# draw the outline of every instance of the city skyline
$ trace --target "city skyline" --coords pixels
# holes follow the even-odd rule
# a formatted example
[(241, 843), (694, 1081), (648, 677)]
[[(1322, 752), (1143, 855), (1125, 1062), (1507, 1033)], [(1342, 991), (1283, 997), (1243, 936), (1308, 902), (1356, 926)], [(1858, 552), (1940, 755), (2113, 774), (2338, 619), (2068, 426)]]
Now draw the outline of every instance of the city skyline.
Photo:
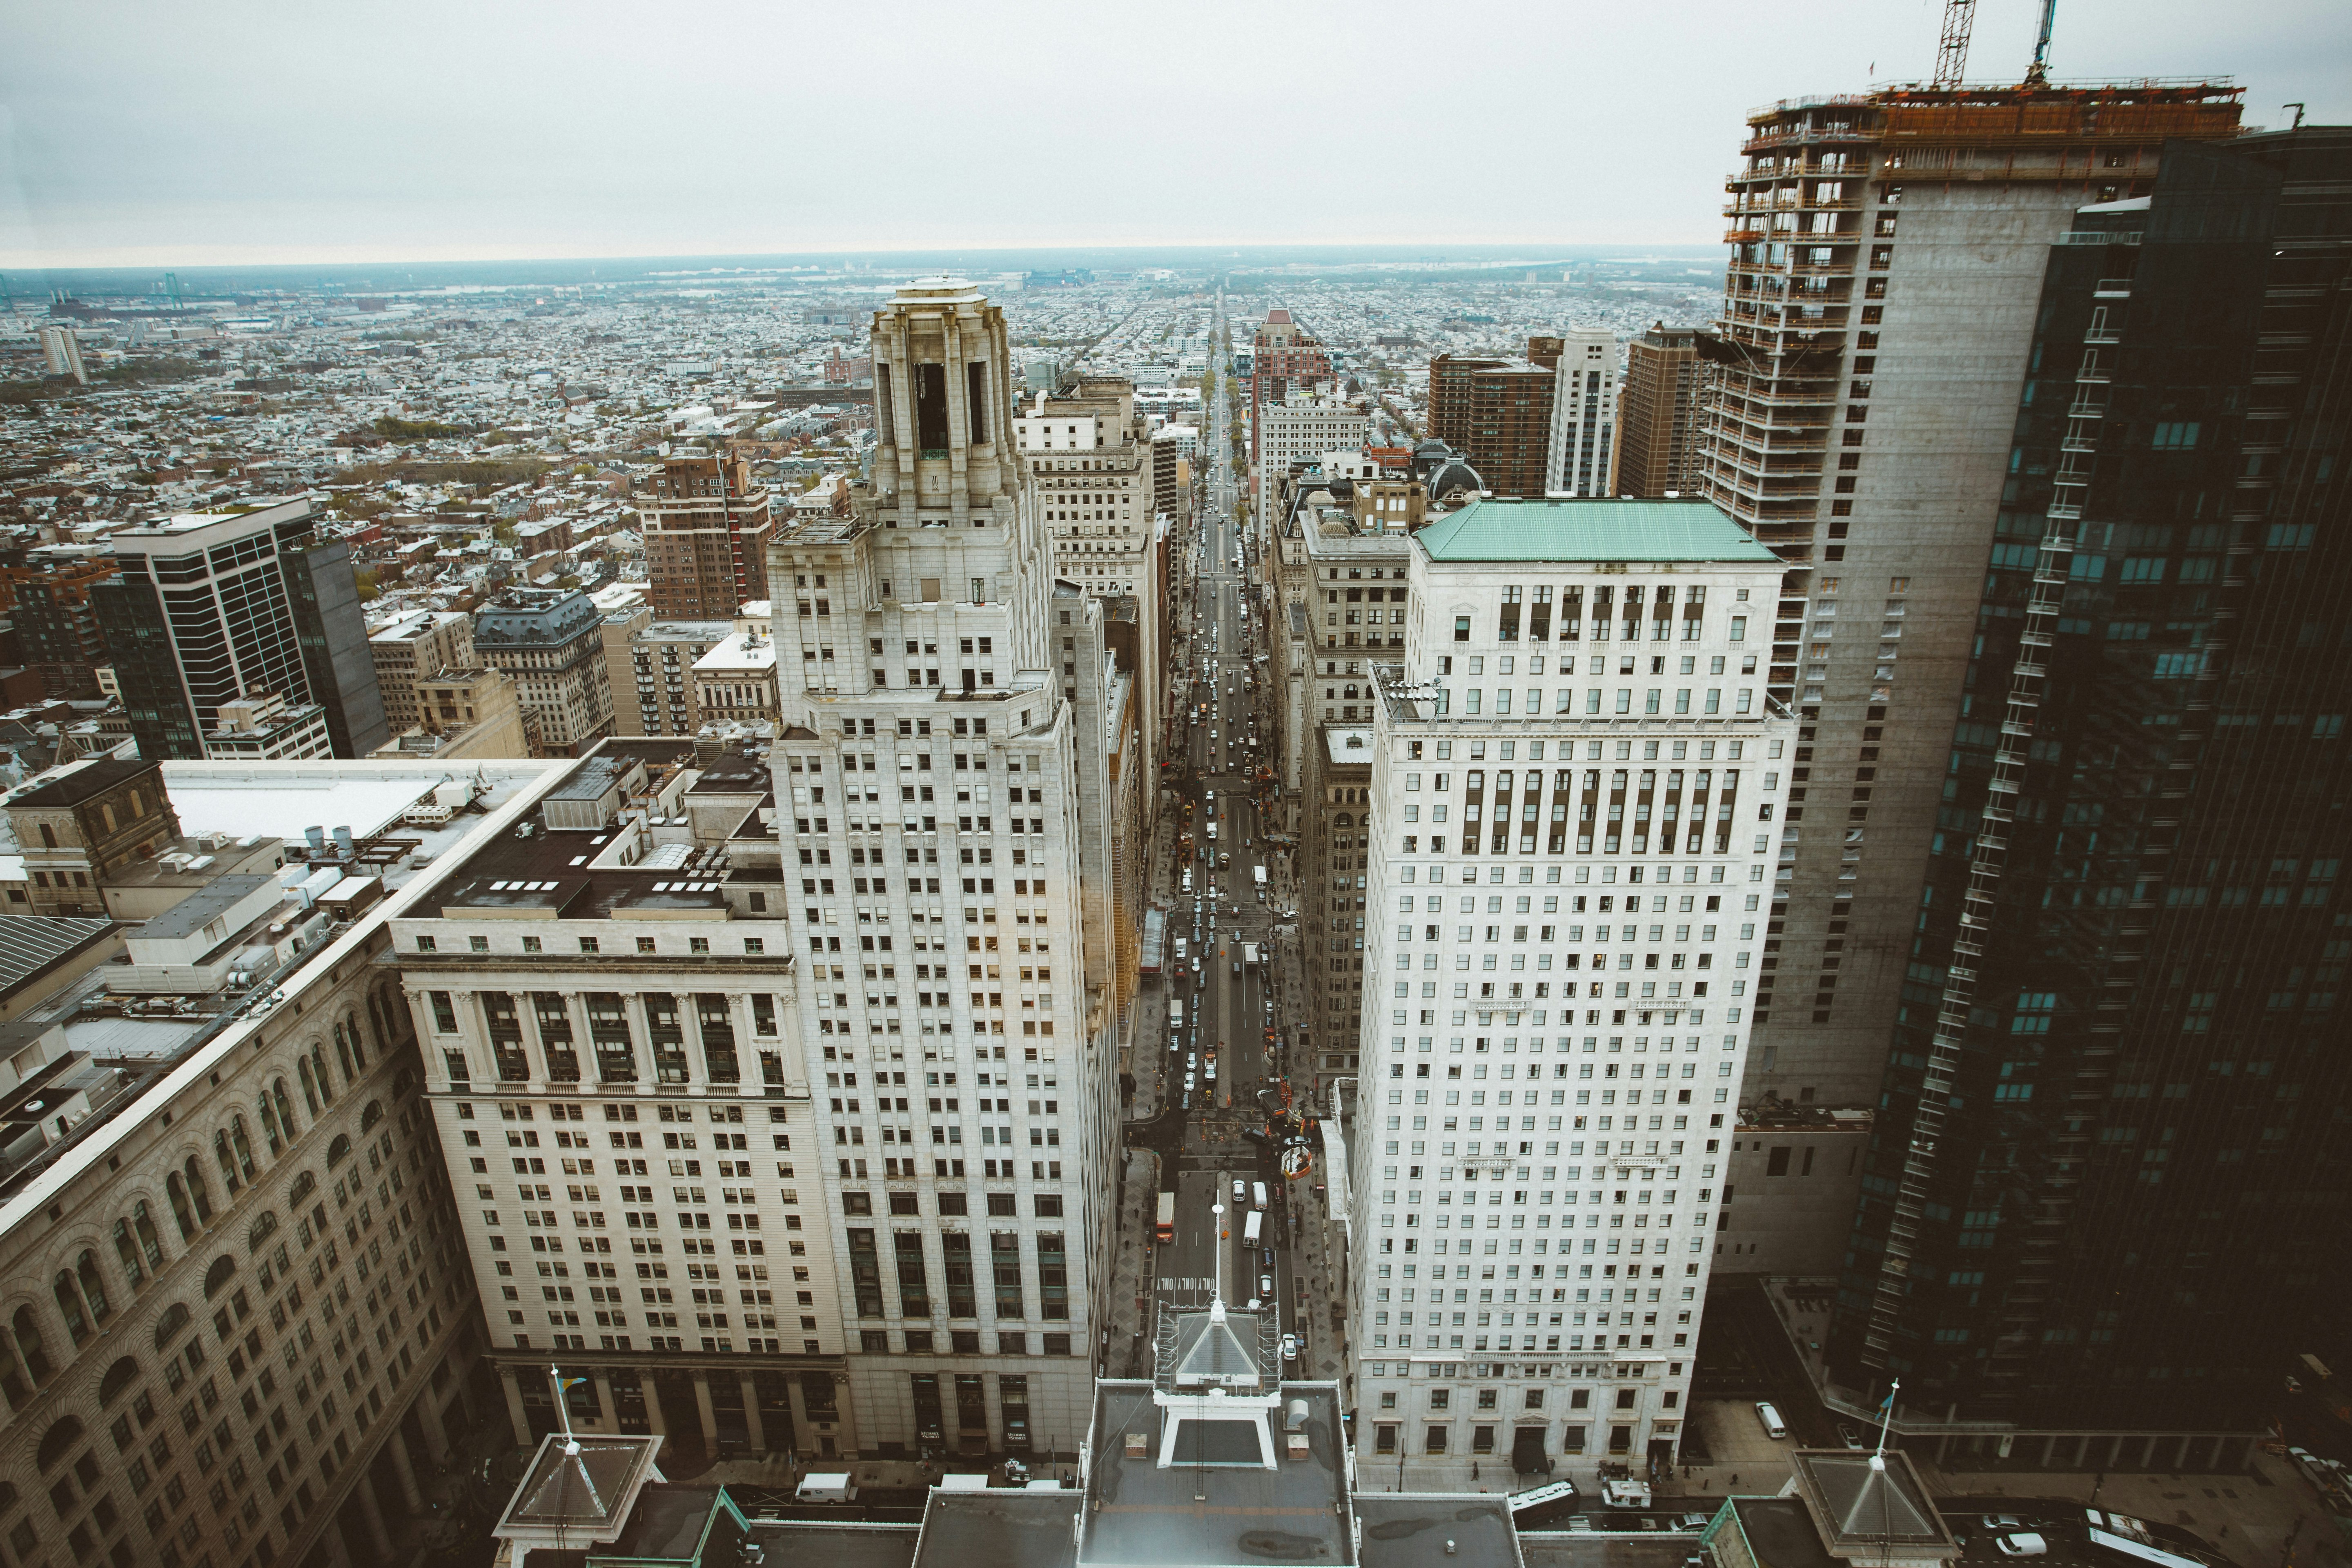
[[(876, 117), (859, 74), (829, 67), (871, 45), (855, 21), (794, 17), (791, 27), (714, 7), (684, 26), (646, 31), (623, 16), (545, 34), (543, 11), (472, 14), (389, 36), (330, 18), (292, 30), (210, 11), (200, 32), (164, 7), (119, 6), (116, 28), (58, 8), (16, 22), (0, 83), (0, 268), (452, 260), (1027, 245), (1491, 243), (1702, 245), (1712, 239), (1722, 140), (1753, 104), (1784, 93), (1927, 79), (1935, 58), (1937, 16), (1820, 17), (1801, 33), (1761, 36), (1688, 9), (1596, 17), (1578, 44), (1620, 58), (1675, 61), (1667, 113), (1647, 72), (1555, 88), (1553, 51), (1486, 47), (1543, 29), (1531, 9), (1491, 5), (1450, 24), (1482, 64), (1475, 100), (1446, 96), (1423, 51), (1393, 47), (1426, 26), (1400, 9), (1351, 15), (1344, 29), (1312, 11), (1249, 19), (1249, 50), (1224, 58), (1214, 24), (1161, 36), (1116, 25), (1074, 31), (1042, 11), (933, 20), (905, 79), (909, 111)], [(2245, 89), (2250, 123), (2285, 124), (2298, 98), (2316, 123), (2352, 114), (2352, 35), (2316, 4), (2223, 13), (2076, 4), (2058, 13), (2052, 75), (2062, 80), (2228, 72)], [(1062, 195), (1041, 215), (950, 189), (911, 209), (892, 194), (921, 186), (938, 136), (1048, 148)], [(1437, 88), (1421, 112), (1347, 115), (1316, 94), (1266, 100), (1247, 89), (1255, 58), (1294, 58), (1397, 100), (1421, 83)], [(1054, 108), (1069, 82), (1118, 82), (1120, 100), (1166, 105), (1163, 136), (1066, 135)], [(1969, 80), (2016, 80), (2032, 49), (2035, 8), (2018, 3), (1979, 11)], [(1533, 210), (1512, 163), (1477, 155), (1498, 141), (1585, 147), (1640, 136), (1644, 157), (1567, 159)], [(1244, 127), (1289, 149), (1281, 160), (1219, 159), (1214, 148)], [(285, 93), (224, 91), (224, 76), (295, 84)], [(334, 80), (331, 120), (298, 84)], [(577, 103), (625, 105), (583, 120)]]

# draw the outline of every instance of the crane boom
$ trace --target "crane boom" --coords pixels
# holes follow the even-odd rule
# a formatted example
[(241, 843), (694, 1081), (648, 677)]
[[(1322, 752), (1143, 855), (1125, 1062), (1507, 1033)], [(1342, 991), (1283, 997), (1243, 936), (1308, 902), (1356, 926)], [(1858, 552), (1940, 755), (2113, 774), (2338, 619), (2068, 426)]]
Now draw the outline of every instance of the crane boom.
[(1976, 0), (1947, 0), (1933, 84), (1939, 88), (1957, 88), (1963, 79), (1969, 45)]
[(2036, 87), (2046, 86), (2048, 58), (2054, 21), (2055, 0), (2043, 0), (2034, 53), (2025, 79), (2027, 85)]

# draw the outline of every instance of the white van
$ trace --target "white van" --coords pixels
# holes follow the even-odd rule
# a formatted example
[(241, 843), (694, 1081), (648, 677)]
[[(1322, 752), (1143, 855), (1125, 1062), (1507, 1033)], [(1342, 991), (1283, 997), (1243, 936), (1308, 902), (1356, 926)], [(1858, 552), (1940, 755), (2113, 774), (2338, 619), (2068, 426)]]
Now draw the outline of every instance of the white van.
[(1760, 1423), (1769, 1436), (1774, 1439), (1784, 1438), (1787, 1435), (1786, 1426), (1776, 1407), (1769, 1402), (1758, 1402), (1755, 1406)]
[(1252, 1196), (1254, 1209), (1264, 1210), (1267, 1205), (1267, 1191), (1264, 1182), (1252, 1183)]

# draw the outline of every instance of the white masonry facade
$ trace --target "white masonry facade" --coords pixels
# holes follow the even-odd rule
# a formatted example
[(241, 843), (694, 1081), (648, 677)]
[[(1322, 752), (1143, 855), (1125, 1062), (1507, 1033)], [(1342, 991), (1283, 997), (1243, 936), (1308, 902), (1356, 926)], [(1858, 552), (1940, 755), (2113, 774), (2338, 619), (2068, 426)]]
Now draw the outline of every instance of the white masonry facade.
[(1350, 1153), (1355, 1239), (1349, 1283), (1360, 1439), (1369, 1461), (1410, 1463), (1420, 1484), (1468, 1480), (1472, 1466), (1542, 1453), (1573, 1464), (1671, 1457), (1680, 1443), (1739, 1074), (1793, 719), (1768, 702), (1758, 665), (1779, 562), (1701, 502), (1481, 500), (1414, 535), (1405, 664), (1373, 710), (1371, 867), (1361, 942), (1366, 987)]
[(963, 283), (907, 286), (873, 318), (878, 451), (849, 515), (783, 522), (770, 545), (777, 737), (763, 763), (669, 740), (612, 740), (543, 799), (536, 820), (457, 874), (437, 915), (397, 922), (405, 986), (428, 1047), (428, 1090), (462, 1191), (494, 1349), (519, 1429), (537, 1429), (550, 1357), (587, 1381), (571, 1395), (573, 1426), (825, 1458), (1068, 1450), (1085, 1431), (1107, 1302), (1117, 1135), (1110, 963), (1087, 909), (1109, 873), (1108, 830), (1080, 809), (1102, 796), (1103, 745), (1078, 728), (1101, 710), (1101, 604), (1055, 588), (1035, 483), (1015, 445), (1003, 313)]
[(1622, 350), (1614, 334), (1607, 331), (1570, 330), (1562, 334), (1547, 457), (1547, 495), (1582, 498), (1604, 497), (1610, 494)]

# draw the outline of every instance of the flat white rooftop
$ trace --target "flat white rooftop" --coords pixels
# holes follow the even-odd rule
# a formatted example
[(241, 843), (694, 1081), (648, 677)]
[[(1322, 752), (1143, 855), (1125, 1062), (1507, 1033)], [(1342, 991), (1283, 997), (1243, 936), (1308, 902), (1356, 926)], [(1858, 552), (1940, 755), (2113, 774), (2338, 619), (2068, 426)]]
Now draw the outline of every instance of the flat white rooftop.
[[(401, 815), (445, 781), (481, 782), (489, 785), (494, 798), (511, 795), (514, 788), (541, 776), (551, 764), (525, 760), (452, 763), (383, 762), (171, 763), (164, 764), (165, 785), (184, 830), (189, 834), (267, 835), (299, 842), (305, 826), (348, 826), (357, 839), (376, 837), (398, 826)], [(460, 816), (438, 831), (458, 837), (478, 819)], [(403, 829), (403, 837), (434, 837), (430, 829)]]

